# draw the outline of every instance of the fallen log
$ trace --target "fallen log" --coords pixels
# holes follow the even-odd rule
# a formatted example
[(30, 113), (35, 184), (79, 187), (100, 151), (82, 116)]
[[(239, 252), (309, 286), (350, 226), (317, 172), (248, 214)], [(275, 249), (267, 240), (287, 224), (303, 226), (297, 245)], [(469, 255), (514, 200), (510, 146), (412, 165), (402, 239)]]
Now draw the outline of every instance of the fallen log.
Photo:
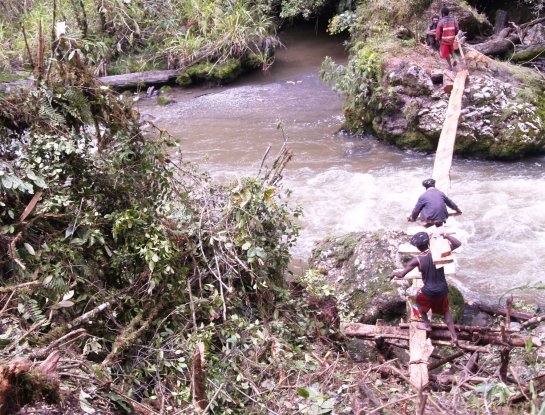
[(530, 326), (538, 324), (543, 321), (545, 320), (545, 315), (541, 315), (539, 316), (533, 317), (526, 321), (522, 323), (521, 324), (521, 328), (524, 329)]
[(529, 61), (538, 57), (545, 57), (545, 43), (538, 43), (540, 44), (535, 44), (522, 48), (516, 48), (515, 52), (511, 56), (511, 61), (516, 62)]
[[(54, 351), (46, 359), (33, 369), (33, 363), (26, 357), (16, 358), (10, 362), (0, 365), (0, 415), (4, 415), (8, 413), (14, 413), (17, 409), (26, 404), (29, 399), (40, 399), (47, 396), (48, 400), (55, 400), (59, 399), (59, 378), (57, 372), (57, 367), (60, 357), (59, 351)], [(32, 390), (33, 394), (28, 394), (28, 390)]]
[[(114, 75), (99, 77), (98, 80), (104, 84), (112, 87), (116, 89), (133, 88), (148, 85), (163, 84), (171, 82), (175, 80), (179, 74), (181, 70), (157, 70), (155, 71), (150, 71), (140, 72), (118, 75)], [(34, 82), (31, 80), (21, 80), (7, 83), (0, 83), (0, 92), (5, 92), (14, 89), (24, 89), (31, 88)]]
[[(504, 329), (493, 327), (475, 326), (461, 325), (455, 324), (456, 331), (464, 331), (472, 333), (478, 332), (489, 333), (496, 333), (494, 332), (501, 333), (503, 330), (506, 333), (517, 333), (520, 331), (517, 329)], [(447, 329), (447, 325), (443, 323), (433, 323), (432, 326), (433, 329)], [(400, 323), (398, 326), (402, 328), (407, 328), (409, 324), (405, 323)]]
[(545, 17), (542, 17), (520, 25), (520, 28), (524, 29), (525, 28), (532, 26), (539, 23), (545, 22)]
[(432, 370), (437, 368), (458, 358), (466, 354), (467, 353), (463, 351), (459, 351), (452, 354), (428, 364), (428, 370)]
[(180, 70), (157, 70), (155, 71), (149, 71), (132, 73), (119, 75), (115, 75), (100, 77), (99, 80), (106, 85), (116, 88), (128, 88), (141, 86), (151, 84), (161, 84), (170, 82), (176, 79), (180, 72)]
[[(536, 395), (545, 389), (545, 375), (540, 375), (528, 381), (528, 386), (521, 390), (521, 393), (513, 396), (509, 398), (509, 403), (516, 403), (522, 401), (528, 397), (531, 393), (530, 391), (533, 386), (534, 392)], [(533, 385), (532, 387), (529, 385)]]
[(514, 45), (520, 43), (520, 37), (516, 34), (512, 34), (505, 38), (493, 37), (492, 39), (482, 43), (472, 45), (472, 48), (485, 55), (492, 56), (502, 55), (512, 51), (514, 49)]
[[(489, 344), (516, 347), (525, 347), (531, 339), (533, 347), (538, 347), (542, 344), (539, 338), (517, 334), (511, 334), (503, 341), (501, 332), (470, 332), (462, 330), (457, 332), (459, 341), (468, 341), (484, 345)], [(409, 327), (391, 326), (379, 326), (356, 323), (350, 323), (348, 324), (341, 324), (341, 329), (346, 336), (368, 339), (387, 338), (391, 338), (409, 340)], [(451, 337), (449, 331), (445, 329), (436, 329), (428, 333), (428, 337), (432, 340), (450, 341)]]
[[(478, 308), (482, 311), (489, 314), (494, 315), (498, 315), (507, 316), (507, 309), (503, 307), (495, 306), (491, 306), (484, 304), (477, 304)], [(535, 314), (516, 310), (510, 310), (510, 317), (513, 319), (525, 321), (530, 319), (534, 317)]]

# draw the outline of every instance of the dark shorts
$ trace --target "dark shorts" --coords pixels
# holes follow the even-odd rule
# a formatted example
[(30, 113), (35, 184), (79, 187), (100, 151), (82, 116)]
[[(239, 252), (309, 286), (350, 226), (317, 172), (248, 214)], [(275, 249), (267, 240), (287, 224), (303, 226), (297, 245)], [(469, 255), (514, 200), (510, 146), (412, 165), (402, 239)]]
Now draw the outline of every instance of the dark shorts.
[(438, 297), (430, 297), (419, 291), (416, 298), (416, 302), (418, 306), (423, 313), (427, 313), (431, 308), (432, 313), (445, 315), (444, 314), (449, 311), (448, 294)]
[(454, 53), (454, 45), (449, 45), (441, 43), (440, 48), (440, 54), (442, 58), (446, 58), (452, 54)]

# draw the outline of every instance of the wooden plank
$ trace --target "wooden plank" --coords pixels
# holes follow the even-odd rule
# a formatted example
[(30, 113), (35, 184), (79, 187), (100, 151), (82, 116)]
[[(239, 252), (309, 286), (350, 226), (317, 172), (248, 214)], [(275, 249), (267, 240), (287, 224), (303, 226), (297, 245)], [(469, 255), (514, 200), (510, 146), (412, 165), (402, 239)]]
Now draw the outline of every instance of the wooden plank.
[(453, 262), (451, 251), (451, 247), (449, 241), (441, 236), (432, 236), (430, 239), (430, 250), (434, 264), (443, 264)]
[(450, 96), (449, 102), (446, 114), (446, 118), (439, 140), (433, 167), (432, 177), (436, 180), (436, 187), (446, 193), (448, 191), (450, 183), (450, 173), (455, 142), (459, 118), (461, 113), (461, 103), (466, 82), (468, 75), (468, 71), (464, 69), (458, 72), (455, 78), (452, 92)]
[(410, 243), (404, 243), (400, 245), (398, 249), (398, 253), (402, 254), (406, 254), (415, 255), (421, 254), (421, 251)]
[[(406, 231), (407, 235), (412, 236), (417, 233), (420, 232), (429, 232), (431, 228), (427, 228), (423, 226), (414, 225), (416, 226), (408, 226)], [(443, 228), (444, 229), (446, 234), (451, 235), (457, 234), (456, 233), (456, 229), (451, 228), (447, 225), (444, 225)], [(458, 215), (457, 213), (452, 215), (449, 212), (449, 216), (454, 216)]]
[(445, 276), (454, 276), (456, 275), (456, 271), (455, 267), (454, 262), (452, 262), (448, 264), (445, 264), (444, 268)]
[[(429, 358), (433, 351), (433, 346), (430, 339), (427, 338), (427, 332), (417, 327), (419, 320), (412, 314), (409, 326), (409, 355), (410, 359), (409, 364), (409, 377), (411, 385), (416, 392), (421, 392), (429, 384), (428, 365)], [(411, 308), (411, 315), (412, 313), (412, 306)]]

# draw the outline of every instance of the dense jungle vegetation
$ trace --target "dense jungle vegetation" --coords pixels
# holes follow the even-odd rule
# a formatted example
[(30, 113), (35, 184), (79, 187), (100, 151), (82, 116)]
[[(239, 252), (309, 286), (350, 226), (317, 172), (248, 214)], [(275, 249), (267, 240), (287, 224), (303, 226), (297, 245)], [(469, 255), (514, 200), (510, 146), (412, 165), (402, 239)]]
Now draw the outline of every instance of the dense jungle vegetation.
[[(0, 3), (0, 71), (5, 70), (4, 79), (11, 79), (15, 76), (10, 69), (28, 67), (36, 58), (35, 53), (43, 32), (49, 32), (55, 23), (61, 21), (66, 23), (67, 36), (78, 39), (79, 50), (98, 75), (115, 74), (155, 69), (178, 68), (187, 68), (196, 64), (210, 63), (228, 68), (240, 60), (245, 67), (266, 67), (271, 64), (274, 49), (278, 44), (277, 29), (283, 22), (301, 16), (308, 18), (316, 16), (326, 5), (326, 0), (259, 0), (255, 1), (237, 0), (222, 1), (216, 0), (32, 0), (25, 1), (7, 0)], [(343, 9), (350, 8), (352, 2), (344, 0), (337, 6)]]
[[(219, 414), (302, 414), (353, 413), (353, 395), (370, 384), (388, 399), (411, 392), (406, 384), (371, 371), (375, 356), (369, 365), (352, 362), (338, 332), (339, 314), (350, 317), (350, 308), (317, 271), (285, 280), (291, 249), (298, 235), (297, 217), (302, 213), (281, 183), (284, 168), (292, 156), (287, 143), (273, 160), (265, 159), (256, 175), (228, 184), (216, 184), (199, 167), (183, 161), (183, 149), (169, 133), (141, 120), (128, 99), (98, 82), (95, 76), (151, 69), (174, 68), (183, 69), (200, 64), (226, 68), (235, 61), (263, 69), (272, 63), (278, 28), (290, 19), (311, 18), (334, 11), (329, 31), (363, 30), (363, 21), (356, 19), (356, 2), (315, 0), (5, 0), (0, 3), (0, 67), (2, 82), (34, 75), (35, 87), (0, 95), (0, 359), (0, 414), (23, 412), (25, 407), (38, 413), (93, 414), (105, 413), (173, 414), (205, 412)], [(516, 391), (497, 381), (454, 396), (446, 406), (479, 410), (483, 397), (493, 409), (506, 406)], [(364, 76), (373, 82), (378, 75), (377, 56), (357, 43), (350, 88), (359, 88), (363, 100), (367, 92), (353, 81)], [(540, 397), (534, 389), (516, 411), (538, 413)], [(540, 371), (531, 347), (519, 354), (518, 359)], [(402, 2), (398, 15), (415, 14), (410, 2)], [(66, 22), (67, 34), (58, 37), (53, 27), (59, 22)], [(391, 39), (384, 26), (371, 29)], [(379, 1), (360, 2), (360, 8)]]

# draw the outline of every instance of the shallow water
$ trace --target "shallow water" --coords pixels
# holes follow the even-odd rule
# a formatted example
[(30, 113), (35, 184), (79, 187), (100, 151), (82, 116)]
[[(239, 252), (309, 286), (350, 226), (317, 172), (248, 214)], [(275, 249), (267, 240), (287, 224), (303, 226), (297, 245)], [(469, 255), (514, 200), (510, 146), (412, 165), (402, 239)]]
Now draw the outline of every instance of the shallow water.
[[(289, 145), (296, 155), (286, 170), (284, 183), (293, 191), (293, 199), (303, 207), (302, 234), (293, 252), (295, 269), (302, 269), (315, 242), (331, 234), (387, 228), (405, 228), (407, 216), (423, 189), (419, 183), (431, 174), (433, 156), (399, 150), (369, 137), (358, 137), (338, 133), (343, 121), (341, 99), (319, 80), (318, 71), (323, 58), (328, 54), (337, 62), (347, 61), (341, 39), (315, 34), (312, 27), (299, 27), (281, 36), (286, 47), (277, 53), (276, 63), (267, 75), (256, 71), (228, 87), (211, 88), (175, 89), (172, 94), (177, 103), (164, 107), (155, 106), (153, 100), (142, 101), (140, 110), (154, 117), (156, 123), (181, 139), (183, 158), (197, 162), (217, 178), (232, 178), (256, 173), (267, 146), (272, 145), (271, 155), (279, 149), (283, 141), (282, 132), (276, 128), (278, 119), (282, 121)], [(514, 287), (544, 281), (545, 259), (545, 157), (513, 163), (490, 162), (456, 159), (453, 164), (450, 196), (465, 212), (461, 217), (449, 219), (449, 223), (462, 230), (457, 234), (464, 244), (458, 256), (458, 285), (470, 299), (492, 300)], [(532, 300), (545, 301), (545, 295), (534, 290), (516, 294)]]

